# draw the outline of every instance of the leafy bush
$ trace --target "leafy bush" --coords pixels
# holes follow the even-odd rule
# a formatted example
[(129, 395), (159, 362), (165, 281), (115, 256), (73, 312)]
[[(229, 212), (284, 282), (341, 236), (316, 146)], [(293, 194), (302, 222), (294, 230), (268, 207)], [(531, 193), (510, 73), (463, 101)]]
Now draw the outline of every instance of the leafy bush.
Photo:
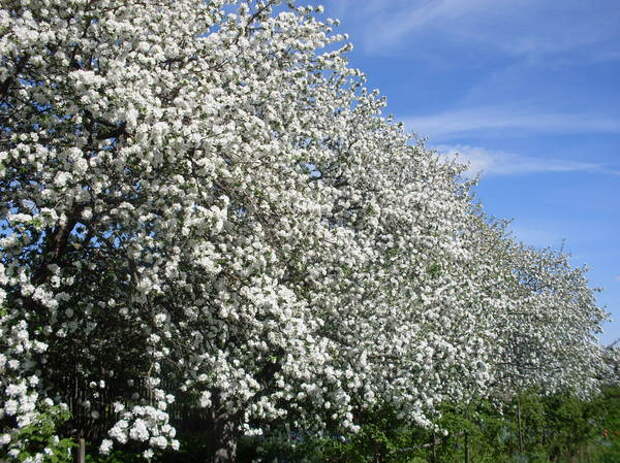
[(562, 463), (610, 463), (620, 461), (620, 388), (608, 388), (593, 400), (583, 400), (571, 394), (566, 393), (549, 396), (534, 392), (522, 393), (507, 404), (499, 405), (487, 400), (482, 400), (466, 405), (443, 405), (438, 423), (439, 429), (435, 430), (407, 425), (405, 421), (399, 419), (394, 409), (387, 407), (373, 410), (361, 418), (362, 425), (359, 433), (343, 435), (304, 436), (282, 431), (272, 433), (266, 437), (245, 439), (241, 447), (240, 461), (287, 462), (309, 463), (320, 462), (343, 463), (442, 463), (465, 462), (488, 463), (545, 463), (549, 462)]
[(30, 424), (20, 428), (11, 435), (7, 447), (0, 447), (0, 461), (5, 462), (3, 455), (16, 461), (23, 462), (62, 463), (71, 461), (71, 448), (76, 445), (71, 439), (59, 439), (58, 434), (58, 426), (67, 420), (70, 415), (66, 408), (58, 406), (53, 406), (38, 414)]

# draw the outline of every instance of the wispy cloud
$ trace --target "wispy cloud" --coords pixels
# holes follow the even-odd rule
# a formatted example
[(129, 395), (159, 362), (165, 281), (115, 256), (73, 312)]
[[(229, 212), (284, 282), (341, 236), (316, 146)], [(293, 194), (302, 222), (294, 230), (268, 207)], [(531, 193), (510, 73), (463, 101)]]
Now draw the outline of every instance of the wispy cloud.
[(521, 112), (505, 108), (481, 107), (480, 108), (462, 109), (426, 116), (416, 116), (403, 119), (407, 126), (421, 136), (439, 137), (448, 138), (452, 135), (507, 129), (541, 133), (620, 133), (620, 120), (615, 118), (584, 113), (580, 114)]
[(518, 175), (538, 173), (581, 172), (604, 173), (616, 175), (620, 175), (620, 171), (616, 171), (600, 164), (557, 159), (540, 158), (499, 151), (494, 151), (483, 148), (464, 145), (440, 145), (435, 147), (439, 152), (450, 158), (456, 158), (470, 165), (465, 175), (471, 177), (479, 175)]
[(370, 52), (389, 53), (406, 38), (421, 39), (420, 33), (432, 32), (434, 40), (457, 39), (458, 43), (471, 45), (475, 43), (516, 55), (541, 55), (554, 54), (586, 47), (597, 52), (590, 58), (599, 60), (603, 55), (614, 60), (619, 48), (617, 39), (620, 35), (617, 25), (620, 20), (620, 11), (615, 0), (597, 0), (596, 6), (582, 0), (563, 0), (559, 7), (557, 0), (438, 0), (365, 0), (340, 0), (331, 8), (335, 14), (359, 25), (365, 37), (365, 49)]
[(495, 0), (413, 0), (392, 2), (387, 9), (386, 1), (380, 0), (369, 0), (363, 12), (372, 14), (374, 34), (367, 41), (366, 46), (373, 52), (385, 47), (390, 47), (407, 35), (418, 30), (438, 25), (460, 19), (475, 12), (480, 9), (487, 9), (491, 5), (499, 2)]

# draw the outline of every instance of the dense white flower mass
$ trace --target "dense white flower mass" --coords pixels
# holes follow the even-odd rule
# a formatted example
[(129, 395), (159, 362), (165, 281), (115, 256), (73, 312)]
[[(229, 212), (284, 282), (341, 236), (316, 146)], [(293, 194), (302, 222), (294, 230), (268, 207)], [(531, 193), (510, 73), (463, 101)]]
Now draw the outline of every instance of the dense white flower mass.
[(0, 10), (0, 302), (5, 308), (0, 327), (0, 445), (6, 446), (18, 428), (27, 424), (44, 398), (70, 406), (72, 428), (99, 444), (103, 454), (131, 440), (142, 444), (148, 458), (153, 450), (178, 449), (176, 426), (211, 429), (221, 460), (231, 457), (239, 433), (260, 433), (269, 423), (284, 420), (301, 429), (335, 424), (355, 431), (359, 411), (385, 401), (397, 407), (403, 417), (427, 426), (438, 403), (488, 394), (504, 395), (531, 384), (551, 390), (568, 387), (586, 392), (595, 389), (601, 354), (593, 336), (605, 315), (596, 305), (581, 269), (570, 268), (562, 254), (528, 249), (508, 239), (501, 224), (490, 224), (475, 208), (469, 186), (458, 177), (465, 167), (443, 161), (382, 112), (386, 101), (366, 89), (361, 71), (347, 67), (345, 37), (332, 32), (337, 21), (320, 21), (321, 9), (271, 1), (133, 0), (6, 0)]

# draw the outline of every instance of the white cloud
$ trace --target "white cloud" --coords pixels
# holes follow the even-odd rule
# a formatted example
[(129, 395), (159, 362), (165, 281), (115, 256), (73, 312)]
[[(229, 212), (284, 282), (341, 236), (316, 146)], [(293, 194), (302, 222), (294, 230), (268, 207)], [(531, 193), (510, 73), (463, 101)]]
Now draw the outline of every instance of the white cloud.
[(357, 25), (364, 36), (364, 46), (367, 51), (378, 53), (391, 53), (395, 47), (407, 42), (422, 45), (427, 41), (420, 34), (429, 32), (433, 41), (448, 39), (469, 46), (476, 43), (515, 55), (528, 56), (539, 56), (586, 48), (590, 50), (580, 58), (596, 60), (616, 58), (618, 50), (620, 11), (614, 1), (601, 1), (595, 6), (582, 0), (488, 0), (364, 0), (339, 0), (332, 8), (333, 14), (344, 18), (346, 24)]
[(503, 0), (441, 0), (431, 1), (427, 0), (399, 1), (389, 3), (382, 0), (370, 0), (363, 12), (372, 15), (374, 32), (367, 42), (367, 47), (372, 51), (391, 46), (407, 35), (418, 30), (439, 25), (443, 23), (460, 19), (479, 10), (488, 10), (490, 6), (499, 4)]
[(518, 111), (491, 107), (474, 108), (450, 111), (433, 115), (408, 117), (404, 119), (405, 124), (420, 136), (441, 137), (447, 138), (451, 135), (505, 129), (531, 131), (541, 133), (620, 133), (620, 120), (610, 117), (588, 114), (543, 113)]
[(620, 172), (608, 168), (600, 164), (557, 159), (548, 159), (490, 150), (480, 147), (475, 147), (464, 145), (440, 145), (435, 147), (438, 151), (451, 159), (455, 157), (461, 161), (468, 163), (469, 167), (465, 175), (471, 177), (478, 175), (515, 175), (524, 174), (560, 172), (596, 172), (620, 175)]

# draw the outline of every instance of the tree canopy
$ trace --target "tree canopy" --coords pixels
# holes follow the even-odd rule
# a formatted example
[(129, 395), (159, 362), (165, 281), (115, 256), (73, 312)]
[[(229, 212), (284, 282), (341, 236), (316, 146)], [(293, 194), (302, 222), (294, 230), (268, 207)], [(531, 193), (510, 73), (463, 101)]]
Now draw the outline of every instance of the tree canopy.
[(348, 66), (346, 37), (333, 32), (338, 21), (322, 20), (322, 9), (275, 1), (130, 0), (3, 0), (0, 11), (0, 301), (4, 307), (0, 321), (0, 451), (17, 458), (26, 441), (15, 437), (47, 406), (64, 404), (72, 414), (63, 435), (81, 435), (101, 445), (101, 452), (134, 441), (147, 452), (177, 447), (176, 428), (199, 427), (213, 431), (215, 459), (233, 459), (237, 436), (262, 432), (271, 424), (285, 421), (297, 429), (356, 428), (359, 412), (387, 402), (405, 419), (430, 427), (440, 402), (482, 396), (505, 397), (530, 384), (548, 389), (573, 388), (585, 394), (596, 389), (603, 355), (594, 337), (606, 315), (596, 304), (582, 269), (572, 268), (562, 253), (531, 249), (512, 240), (503, 224), (482, 215), (459, 163), (445, 161), (383, 112), (386, 102), (376, 91), (366, 90), (363, 73)]

